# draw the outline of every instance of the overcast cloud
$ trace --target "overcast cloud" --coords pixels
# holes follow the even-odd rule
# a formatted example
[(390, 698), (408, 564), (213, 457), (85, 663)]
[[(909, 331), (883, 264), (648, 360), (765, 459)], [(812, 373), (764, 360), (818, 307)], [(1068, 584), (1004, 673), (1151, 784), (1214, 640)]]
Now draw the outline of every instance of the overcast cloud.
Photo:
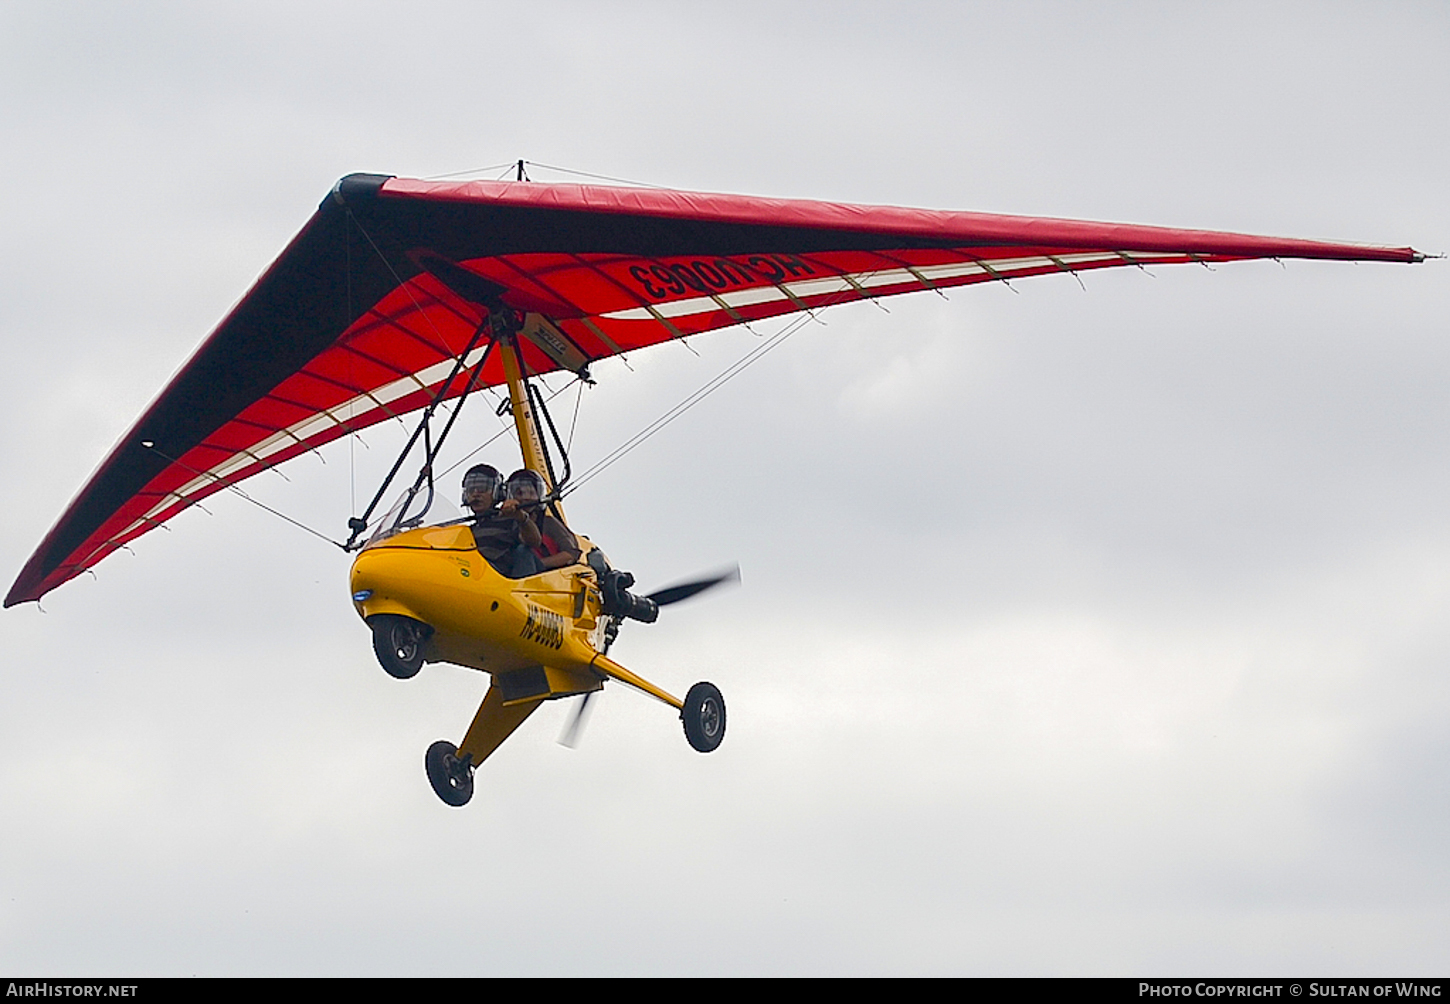
[[(604, 692), (577, 751), (555, 744), (570, 706), (547, 705), (479, 772), (475, 800), (461, 812), (438, 804), (421, 770), (427, 743), (463, 735), (486, 679), (440, 665), (403, 684), (383, 675), (346, 597), (346, 557), (232, 496), (218, 496), (44, 599), (4, 613), (0, 720), (0, 965), (43, 974), (1445, 974), (1450, 933), (1450, 330), (1450, 270), (1434, 260), (1418, 267), (1291, 262), (1111, 271), (833, 309), (572, 497), (570, 519), (650, 589), (738, 559), (744, 583), (625, 629), (615, 655), (673, 692), (708, 678), (725, 691), (731, 734), (712, 757), (691, 752), (671, 711), (628, 690)], [(679, 188), (1123, 221), (1450, 250), (1450, 10), (1443, 4), (1182, 4), (252, 4), (0, 4), (0, 341), (0, 491), (8, 517), (0, 564), (10, 580), (114, 441), (347, 172), (429, 176), (520, 159)], [(586, 467), (759, 342), (730, 329), (600, 365), (579, 406), (575, 462)], [(247, 485), (258, 497), (336, 535), (403, 440), (399, 428), (380, 428)], [(452, 444), (481, 441), (499, 425), (482, 407), (463, 417)]]

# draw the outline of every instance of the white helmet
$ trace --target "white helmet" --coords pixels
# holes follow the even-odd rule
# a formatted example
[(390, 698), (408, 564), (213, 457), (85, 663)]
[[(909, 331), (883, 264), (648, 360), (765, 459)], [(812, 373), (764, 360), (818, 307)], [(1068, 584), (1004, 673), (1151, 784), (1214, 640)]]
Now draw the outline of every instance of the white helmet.
[(509, 498), (519, 499), (519, 491), (525, 484), (533, 488), (534, 498), (526, 501), (542, 501), (546, 492), (545, 480), (538, 472), (524, 468), (516, 471), (509, 476), (507, 483), (507, 493)]
[(495, 468), (486, 464), (472, 466), (465, 474), (462, 481), (462, 504), (466, 506), (470, 505), (470, 498), (481, 496), (493, 502), (501, 501), (503, 497), (503, 483), (501, 473)]

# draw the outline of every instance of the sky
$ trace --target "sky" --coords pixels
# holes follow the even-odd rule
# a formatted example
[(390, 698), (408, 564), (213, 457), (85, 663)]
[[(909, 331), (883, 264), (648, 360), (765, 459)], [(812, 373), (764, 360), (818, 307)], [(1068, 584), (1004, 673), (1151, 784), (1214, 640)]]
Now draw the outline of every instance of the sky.
[[(219, 494), (34, 604), (0, 614), (0, 969), (52, 975), (1444, 975), (1450, 956), (1450, 398), (1450, 265), (1296, 262), (1114, 270), (833, 308), (571, 497), (569, 519), (649, 590), (739, 561), (743, 581), (625, 628), (612, 655), (675, 693), (704, 678), (725, 692), (730, 733), (714, 755), (690, 751), (672, 711), (622, 687), (601, 694), (577, 750), (557, 745), (570, 703), (546, 705), (481, 769), (464, 810), (438, 803), (421, 769), (429, 742), (462, 737), (487, 680), (459, 667), (432, 664), (410, 682), (384, 676), (347, 598), (345, 555), (231, 495)], [(1450, 250), (1450, 9), (1441, 3), (1063, 4), (52, 4), (0, 3), (0, 501), (0, 565), (13, 577), (92, 469), (344, 175), (358, 170), (428, 178), (526, 158), (536, 181), (579, 181), (545, 165), (682, 189), (1142, 223)], [(732, 328), (595, 366), (598, 387), (565, 396), (576, 465), (588, 466), (760, 343)], [(369, 494), (404, 434), (382, 426), (246, 485), (259, 499), (335, 536)], [(499, 424), (481, 407), (461, 418), (451, 446), (483, 442)], [(510, 468), (517, 458), (497, 443), (481, 457)]]

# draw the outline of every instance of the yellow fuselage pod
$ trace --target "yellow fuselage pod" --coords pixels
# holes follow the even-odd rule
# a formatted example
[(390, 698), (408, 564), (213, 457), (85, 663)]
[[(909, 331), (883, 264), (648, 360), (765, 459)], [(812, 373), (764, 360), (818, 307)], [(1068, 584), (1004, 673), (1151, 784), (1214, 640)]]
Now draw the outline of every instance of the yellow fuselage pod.
[[(478, 553), (469, 525), (407, 530), (366, 547), (354, 560), (350, 575), (351, 589), (357, 611), (366, 620), (378, 614), (402, 615), (421, 622), (433, 629), (424, 650), (427, 662), (450, 662), (493, 674), (510, 704), (510, 691), (519, 699), (560, 696), (599, 689), (604, 675), (591, 667), (603, 641), (602, 598), (594, 571), (581, 563), (515, 580), (502, 575)], [(580, 539), (586, 554), (592, 546)]]

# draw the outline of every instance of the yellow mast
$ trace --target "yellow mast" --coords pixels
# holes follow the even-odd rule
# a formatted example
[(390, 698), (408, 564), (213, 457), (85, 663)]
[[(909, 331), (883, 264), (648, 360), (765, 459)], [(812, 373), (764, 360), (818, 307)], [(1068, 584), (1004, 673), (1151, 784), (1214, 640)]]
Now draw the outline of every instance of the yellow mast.
[[(536, 472), (543, 478), (547, 492), (552, 493), (555, 488), (546, 463), (537, 417), (527, 395), (523, 379), (521, 357), (518, 351), (516, 334), (499, 339), (498, 349), (501, 354), (510, 397), (510, 405), (525, 467)], [(555, 501), (553, 508), (561, 521), (568, 525), (561, 505)]]

